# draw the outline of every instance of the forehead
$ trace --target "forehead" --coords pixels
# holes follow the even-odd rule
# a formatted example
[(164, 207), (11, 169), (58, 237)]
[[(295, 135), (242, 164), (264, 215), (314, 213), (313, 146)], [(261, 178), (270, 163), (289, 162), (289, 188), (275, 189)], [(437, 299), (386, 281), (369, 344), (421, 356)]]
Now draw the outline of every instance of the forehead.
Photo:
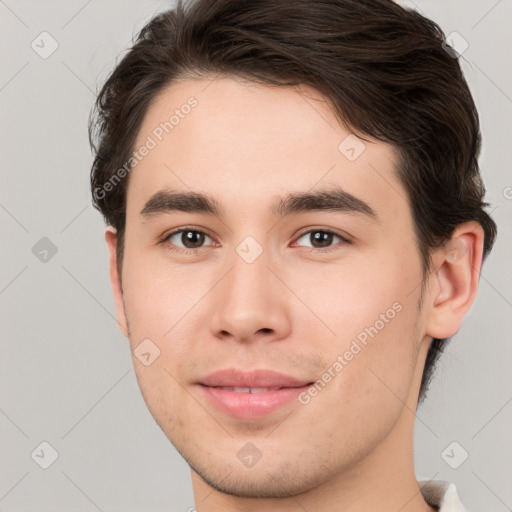
[(261, 207), (277, 197), (293, 192), (303, 192), (318, 187), (338, 186), (374, 205), (376, 210), (387, 209), (392, 216), (401, 213), (396, 211), (407, 207), (404, 200), (406, 193), (396, 175), (397, 154), (393, 147), (380, 141), (367, 142), (358, 138), (339, 122), (326, 99), (318, 92), (308, 87), (295, 88), (263, 85), (225, 77), (185, 80), (171, 84), (156, 97), (148, 109), (136, 139), (135, 149), (150, 147), (132, 169), (128, 191), (128, 204), (140, 209), (148, 198), (162, 189), (206, 193), (222, 202), (229, 201), (239, 209), (249, 204)]

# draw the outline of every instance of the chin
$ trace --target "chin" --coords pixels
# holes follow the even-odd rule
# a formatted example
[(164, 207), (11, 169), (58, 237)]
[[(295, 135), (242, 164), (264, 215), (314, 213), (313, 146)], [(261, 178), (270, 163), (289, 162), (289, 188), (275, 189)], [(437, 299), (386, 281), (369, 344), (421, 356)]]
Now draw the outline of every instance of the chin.
[(238, 461), (230, 463), (225, 460), (214, 462), (204, 459), (197, 461), (194, 456), (190, 458), (184, 457), (193, 471), (207, 484), (212, 488), (224, 494), (244, 498), (285, 498), (299, 495), (321, 485), (330, 479), (331, 475), (325, 465), (297, 463), (291, 463), (285, 460), (277, 461), (268, 460), (264, 462), (263, 457), (253, 468), (247, 468)]

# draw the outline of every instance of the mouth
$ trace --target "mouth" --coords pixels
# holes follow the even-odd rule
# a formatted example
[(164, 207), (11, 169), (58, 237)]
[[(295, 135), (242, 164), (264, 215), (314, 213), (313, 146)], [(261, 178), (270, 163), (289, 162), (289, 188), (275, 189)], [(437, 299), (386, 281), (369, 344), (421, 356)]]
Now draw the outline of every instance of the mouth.
[(209, 375), (197, 383), (201, 391), (211, 405), (224, 414), (238, 419), (254, 419), (264, 417), (278, 410), (297, 402), (298, 395), (314, 384), (314, 380), (297, 378), (270, 370), (256, 370), (248, 372), (236, 369), (227, 369), (218, 371)]
[(221, 389), (223, 390), (230, 391), (238, 393), (261, 393), (271, 391), (276, 391), (283, 388), (276, 387), (274, 388), (269, 388), (257, 387), (253, 388), (247, 387), (217, 387), (217, 389)]

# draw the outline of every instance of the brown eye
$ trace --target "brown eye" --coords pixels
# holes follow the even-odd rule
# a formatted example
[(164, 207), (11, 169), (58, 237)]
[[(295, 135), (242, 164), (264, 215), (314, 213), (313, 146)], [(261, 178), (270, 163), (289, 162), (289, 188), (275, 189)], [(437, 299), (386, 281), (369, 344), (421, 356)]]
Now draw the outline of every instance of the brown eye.
[(319, 231), (309, 233), (311, 243), (315, 247), (326, 247), (331, 245), (333, 240), (334, 235), (335, 234), (321, 231)]
[[(329, 248), (337, 243), (346, 241), (343, 237), (333, 232), (326, 230), (312, 230), (307, 232), (300, 236), (297, 240), (297, 244), (314, 249), (318, 249)], [(300, 240), (303, 240), (303, 243), (299, 243)]]
[(179, 248), (190, 249), (194, 249), (201, 248), (205, 242), (207, 238), (211, 240), (209, 236), (204, 233), (200, 231), (188, 229), (184, 229), (173, 232), (165, 240)]

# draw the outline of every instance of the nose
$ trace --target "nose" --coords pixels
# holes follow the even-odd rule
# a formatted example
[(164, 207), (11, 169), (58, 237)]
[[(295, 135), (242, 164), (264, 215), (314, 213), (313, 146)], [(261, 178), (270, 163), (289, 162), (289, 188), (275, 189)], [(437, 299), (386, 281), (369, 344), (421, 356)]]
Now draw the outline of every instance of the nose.
[(291, 330), (291, 319), (290, 312), (287, 306), (287, 295), (283, 285), (275, 275), (277, 270), (269, 268), (270, 260), (263, 255), (250, 264), (236, 254), (233, 259), (233, 265), (230, 271), (215, 288), (212, 302), (214, 310), (210, 326), (213, 335), (219, 339), (228, 340), (244, 343), (252, 342), (257, 340), (270, 342), (286, 338)]

